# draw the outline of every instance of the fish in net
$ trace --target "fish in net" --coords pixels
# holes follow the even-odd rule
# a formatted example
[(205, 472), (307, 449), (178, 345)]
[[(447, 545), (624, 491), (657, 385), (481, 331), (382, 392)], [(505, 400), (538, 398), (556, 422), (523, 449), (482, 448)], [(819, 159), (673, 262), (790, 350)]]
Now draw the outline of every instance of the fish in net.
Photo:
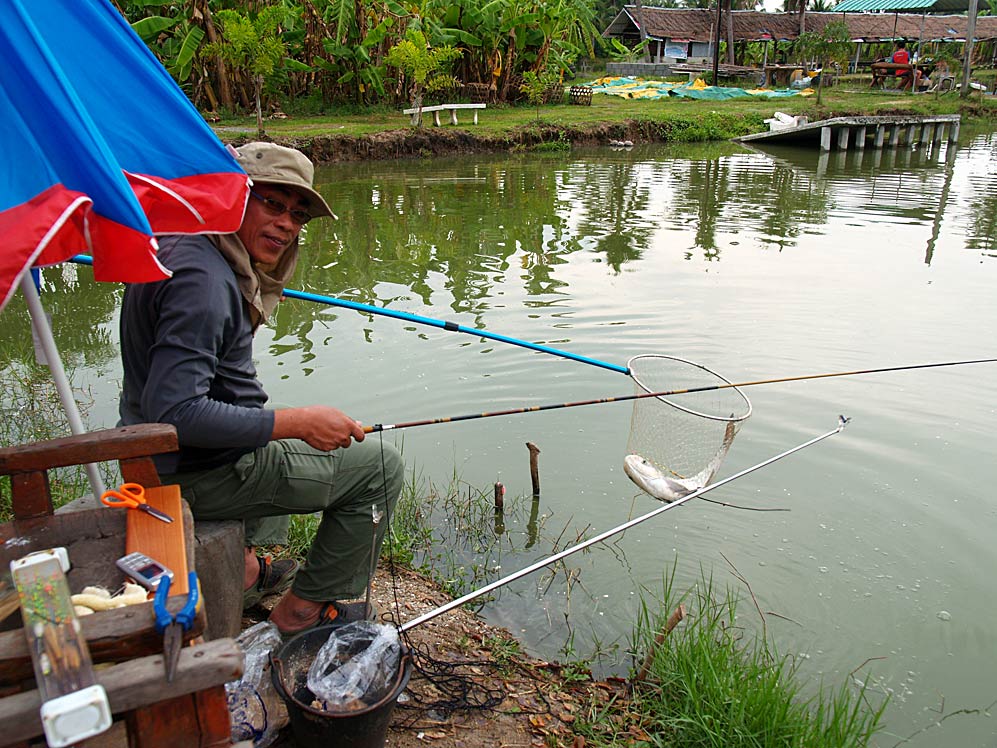
[(743, 392), (722, 376), (700, 364), (670, 356), (647, 354), (629, 359), (628, 368), (638, 394), (668, 392), (673, 394), (635, 399), (623, 471), (641, 490), (662, 501), (671, 502), (707, 485), (720, 467), (741, 425), (751, 415), (751, 404)]

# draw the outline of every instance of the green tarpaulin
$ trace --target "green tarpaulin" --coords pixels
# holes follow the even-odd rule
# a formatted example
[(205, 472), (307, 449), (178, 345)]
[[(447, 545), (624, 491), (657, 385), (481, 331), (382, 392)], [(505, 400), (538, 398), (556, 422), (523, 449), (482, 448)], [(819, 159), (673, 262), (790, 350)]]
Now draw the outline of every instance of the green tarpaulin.
[(719, 100), (750, 97), (755, 98), (782, 98), (813, 94), (813, 89), (747, 89), (732, 87), (707, 86), (700, 80), (682, 84), (626, 77), (604, 77), (590, 84), (594, 92), (636, 99), (661, 99), (669, 96), (694, 99)]

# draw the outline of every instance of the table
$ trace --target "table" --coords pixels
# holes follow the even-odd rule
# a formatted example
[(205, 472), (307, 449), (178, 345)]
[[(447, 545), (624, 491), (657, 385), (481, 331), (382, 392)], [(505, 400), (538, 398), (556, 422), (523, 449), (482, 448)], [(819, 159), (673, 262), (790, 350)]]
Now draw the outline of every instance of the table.
[[(912, 71), (915, 66), (911, 64), (882, 61), (880, 62), (875, 62), (871, 65), (872, 77), (871, 88), (877, 87), (884, 88), (886, 81), (901, 78), (897, 74), (898, 71)], [(918, 64), (916, 68), (922, 72), (922, 79), (926, 79), (933, 65), (929, 64)]]
[(787, 88), (793, 81), (802, 77), (805, 71), (802, 65), (766, 65), (764, 68), (764, 86), (768, 88)]

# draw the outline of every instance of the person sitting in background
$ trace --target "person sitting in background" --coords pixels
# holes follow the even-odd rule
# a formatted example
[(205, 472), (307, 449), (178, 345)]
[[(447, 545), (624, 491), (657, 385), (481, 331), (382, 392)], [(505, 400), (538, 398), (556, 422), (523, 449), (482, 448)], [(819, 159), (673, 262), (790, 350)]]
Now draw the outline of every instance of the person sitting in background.
[[(895, 74), (903, 80), (899, 90), (905, 90), (913, 84), (915, 89), (920, 87), (921, 72), (915, 67), (904, 69), (898, 69)], [(906, 42), (902, 40), (897, 42), (897, 47), (890, 59), (890, 62), (903, 65), (911, 65), (911, 59), (909, 51), (906, 48)]]
[[(954, 76), (946, 59), (939, 59), (935, 64), (931, 74), (927, 77), (930, 84), (928, 91), (938, 91), (944, 88), (951, 90), (954, 84)], [(947, 86), (943, 86), (943, 81), (948, 81)]]

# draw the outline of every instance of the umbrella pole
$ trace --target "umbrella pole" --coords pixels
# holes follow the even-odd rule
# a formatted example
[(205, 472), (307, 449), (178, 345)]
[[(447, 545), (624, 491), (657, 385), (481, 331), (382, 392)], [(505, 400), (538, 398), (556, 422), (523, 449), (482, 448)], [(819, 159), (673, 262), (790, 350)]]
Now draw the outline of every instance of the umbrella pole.
[[(22, 275), (20, 286), (22, 293), (26, 299), (33, 327), (56, 385), (59, 396), (69, 421), (72, 434), (83, 434), (85, 430), (77, 404), (73, 396), (71, 387), (67, 377), (44, 310), (30, 273), (26, 272)], [(96, 465), (91, 463), (85, 466), (94, 496), (98, 498), (104, 493), (104, 485)]]

